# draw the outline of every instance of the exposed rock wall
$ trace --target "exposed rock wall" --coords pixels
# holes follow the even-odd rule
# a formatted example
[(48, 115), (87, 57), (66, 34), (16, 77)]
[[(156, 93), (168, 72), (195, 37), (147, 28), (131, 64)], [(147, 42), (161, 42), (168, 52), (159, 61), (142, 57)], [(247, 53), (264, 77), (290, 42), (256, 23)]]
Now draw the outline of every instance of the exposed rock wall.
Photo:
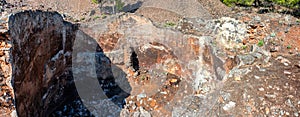
[[(218, 47), (210, 45), (216, 39), (224, 40), (229, 39), (223, 45), (238, 43), (227, 38), (218, 37), (213, 35), (214, 30), (213, 25), (214, 21), (206, 21), (207, 25), (206, 29), (211, 32), (206, 36), (200, 36), (186, 35), (178, 31), (160, 28), (154, 26), (151, 21), (143, 17), (131, 14), (127, 14), (118, 16), (99, 22), (84, 24), (80, 27), (82, 31), (94, 38), (103, 49), (105, 54), (112, 60), (112, 63), (121, 68), (127, 74), (127, 78), (132, 88), (131, 95), (126, 99), (126, 103), (123, 115), (129, 115), (133, 116), (142, 115), (149, 112), (152, 116), (172, 116), (170, 115), (181, 116), (183, 112), (186, 115), (202, 115), (210, 109), (216, 101), (218, 93), (213, 90), (222, 87), (221, 82), (225, 78), (227, 73), (237, 64), (231, 58), (227, 58), (226, 54), (222, 48), (223, 46)], [(194, 112), (190, 111), (192, 102), (197, 104), (193, 105), (201, 108), (201, 111)], [(233, 66), (227, 66), (225, 62), (232, 63)], [(194, 95), (206, 95), (200, 98)], [(226, 22), (226, 25), (231, 24)]]
[[(12, 61), (12, 72), (17, 111), (20, 116), (48, 116), (55, 111), (55, 116), (72, 115), (76, 115), (74, 112), (70, 113), (64, 111), (74, 107), (68, 106), (69, 102), (79, 100), (80, 105), (84, 104), (91, 113), (95, 115), (113, 116), (124, 115), (138, 115), (169, 116), (173, 115), (181, 116), (183, 112), (187, 115), (201, 115), (208, 111), (216, 102), (219, 88), (222, 87), (222, 82), (232, 68), (237, 64), (233, 57), (228, 57), (224, 49), (234, 46), (240, 45), (242, 42), (235, 40), (239, 37), (228, 38), (235, 35), (237, 29), (232, 29), (233, 25), (234, 19), (226, 19), (203, 21), (208, 25), (198, 28), (204, 28), (201, 30), (208, 30), (207, 36), (200, 36), (188, 35), (178, 31), (154, 26), (151, 21), (143, 17), (131, 14), (113, 16), (100, 22), (92, 22), (79, 26), (63, 21), (62, 17), (57, 13), (53, 12), (31, 11), (25, 11), (11, 16), (9, 20), (10, 32), (13, 47), (11, 51)], [(191, 111), (195, 106), (202, 109), (196, 112)], [(224, 22), (221, 26), (218, 22)], [(81, 114), (76, 114), (79, 116), (84, 116)], [(216, 27), (213, 26), (217, 23)], [(213, 43), (217, 45), (211, 45)]]
[(15, 102), (17, 111), (19, 116), (47, 116), (58, 107), (67, 100), (72, 100), (72, 98), (76, 97), (76, 90), (74, 90), (74, 86), (70, 69), (71, 69), (71, 56), (73, 40), (75, 39), (75, 31), (77, 30), (76, 26), (64, 21), (59, 13), (53, 12), (31, 11), (26, 11), (24, 12), (15, 14), (10, 17), (9, 22), (10, 35), (12, 40), (12, 48), (11, 52), (12, 58), (12, 67), (13, 85), (15, 94), (16, 102)]

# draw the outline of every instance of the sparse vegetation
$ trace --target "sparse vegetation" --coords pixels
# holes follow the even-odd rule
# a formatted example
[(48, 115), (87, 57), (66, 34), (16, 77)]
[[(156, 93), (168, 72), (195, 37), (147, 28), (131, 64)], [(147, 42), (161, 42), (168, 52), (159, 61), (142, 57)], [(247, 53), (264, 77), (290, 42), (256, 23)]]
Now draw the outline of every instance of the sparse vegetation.
[(106, 14), (102, 14), (101, 18), (104, 19), (108, 16)]
[(300, 0), (221, 0), (222, 2), (228, 6), (232, 6), (236, 5), (241, 6), (253, 6), (262, 7), (269, 6), (273, 6), (273, 4), (277, 4), (283, 6), (285, 6), (291, 8), (299, 8), (300, 2)]
[(140, 76), (141, 81), (142, 80), (146, 80), (147, 78), (147, 76), (143, 74), (143, 75)]
[(112, 7), (113, 9), (113, 13), (119, 12), (122, 11), (125, 4), (125, 3), (121, 1), (123, 0), (92, 0), (92, 3), (97, 4), (98, 4), (100, 9), (102, 9), (104, 4), (107, 3), (108, 3), (112, 4), (110, 3), (114, 4), (114, 7)]
[(95, 16), (93, 19), (95, 20), (101, 17), (98, 16)]
[(287, 49), (291, 49), (292, 47), (293, 46), (289, 45), (288, 44)]
[(115, 0), (116, 4), (115, 3), (116, 8), (118, 11), (122, 11), (125, 4), (125, 3), (120, 0)]
[(99, 1), (97, 0), (92, 0), (92, 3), (97, 4), (99, 4)]
[(239, 5), (244, 5), (249, 6), (253, 4), (254, 2), (254, 0), (221, 0), (222, 2), (228, 6)]
[(242, 49), (244, 50), (247, 49), (247, 45), (242, 45)]
[(263, 40), (259, 40), (261, 41), (258, 41), (257, 45), (260, 47), (262, 47), (264, 45), (264, 41)]
[(172, 22), (166, 22), (164, 26), (167, 27), (174, 27), (176, 24)]

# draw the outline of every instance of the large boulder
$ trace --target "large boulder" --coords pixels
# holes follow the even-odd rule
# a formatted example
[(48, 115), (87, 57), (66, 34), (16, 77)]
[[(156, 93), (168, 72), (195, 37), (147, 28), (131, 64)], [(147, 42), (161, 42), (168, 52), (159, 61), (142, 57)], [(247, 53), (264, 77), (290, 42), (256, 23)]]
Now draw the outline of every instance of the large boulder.
[(78, 28), (76, 26), (64, 21), (60, 14), (53, 12), (31, 11), (27, 11), (15, 14), (10, 17), (9, 22), (10, 35), (12, 40), (12, 48), (11, 52), (12, 58), (12, 70), (13, 84), (16, 102), (16, 109), (19, 116), (47, 116), (67, 100), (71, 100), (75, 98), (76, 92), (72, 79), (72, 75), (70, 70), (71, 64), (71, 59), (70, 54), (72, 51), (72, 45), (75, 38), (75, 32)]
[[(222, 81), (226, 79), (226, 75), (237, 63), (232, 59), (227, 57), (224, 50), (211, 45), (211, 41), (218, 39), (213, 30), (214, 21), (207, 22), (207, 26), (203, 27), (209, 30), (207, 36), (199, 36), (187, 35), (175, 30), (164, 28), (159, 28), (153, 25), (151, 21), (144, 17), (132, 14), (124, 14), (126, 15), (114, 16), (100, 22), (96, 21), (81, 25), (80, 30), (81, 30), (95, 39), (103, 49), (104, 53), (111, 59), (111, 62), (120, 68), (127, 74), (127, 78), (132, 88), (131, 95), (126, 100), (126, 104), (121, 114), (133, 116), (148, 115), (148, 111), (153, 116), (170, 116), (172, 115), (179, 116), (183, 113), (188, 116), (197, 115), (202, 115), (209, 111), (216, 102), (218, 93), (215, 90), (222, 87)], [(186, 111), (195, 109), (196, 107), (202, 110), (187, 112)], [(193, 105), (189, 104), (197, 103)]]
[[(112, 66), (109, 58), (104, 55), (103, 51), (96, 41), (91, 37), (78, 29), (78, 25), (72, 24), (63, 20), (60, 14), (56, 12), (30, 11), (26, 11), (12, 15), (9, 20), (9, 26), (12, 43), (12, 48), (11, 52), (12, 60), (12, 75), (16, 109), (19, 116), (64, 116), (68, 115), (81, 116), (99, 115), (110, 115), (115, 116), (120, 115), (121, 108), (124, 104), (124, 99), (129, 95), (131, 88), (126, 79), (126, 75), (121, 69), (116, 66)], [(106, 108), (113, 111), (99, 110)]]

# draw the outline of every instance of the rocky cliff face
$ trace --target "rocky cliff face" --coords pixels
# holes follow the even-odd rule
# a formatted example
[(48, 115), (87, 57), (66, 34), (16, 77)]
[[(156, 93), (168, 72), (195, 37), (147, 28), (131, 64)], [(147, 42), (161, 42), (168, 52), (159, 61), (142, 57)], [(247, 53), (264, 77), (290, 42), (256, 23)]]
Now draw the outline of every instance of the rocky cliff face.
[(48, 116), (49, 113), (53, 112), (56, 108), (67, 100), (71, 100), (76, 97), (76, 90), (74, 90), (74, 85), (72, 80), (71, 65), (71, 58), (70, 54), (72, 51), (73, 40), (75, 39), (75, 31), (77, 30), (76, 26), (64, 21), (58, 13), (53, 12), (31, 11), (25, 11), (27, 12), (18, 13), (11, 16), (9, 20), (9, 28), (13, 46), (11, 51), (12, 59), (12, 67), (13, 85), (15, 94), (17, 111), (20, 116)]
[[(25, 11), (11, 16), (9, 20), (9, 24), (12, 46), (11, 52), (12, 60), (12, 80), (14, 89), (16, 109), (19, 116), (60, 116), (67, 115), (90, 116), (89, 110), (96, 115), (102, 114), (107, 111), (96, 111), (102, 108), (107, 108), (111, 110), (114, 108), (117, 110), (107, 114), (119, 115), (121, 108), (124, 104), (124, 100), (129, 94), (131, 89), (122, 70), (115, 66), (111, 66), (111, 62), (109, 58), (104, 55), (102, 50), (95, 40), (88, 35), (78, 29), (78, 25), (74, 25), (63, 20), (60, 14), (53, 12), (31, 11)], [(99, 106), (94, 111), (95, 101)], [(68, 108), (69, 104), (74, 105)], [(70, 109), (76, 109), (71, 111)], [(122, 86), (121, 88), (118, 84)]]
[[(199, 36), (187, 35), (181, 32), (164, 28), (159, 28), (153, 25), (151, 21), (143, 17), (131, 14), (126, 14), (117, 17), (113, 17), (107, 20), (100, 22), (94, 22), (87, 24), (82, 24), (80, 28), (82, 31), (94, 38), (103, 49), (105, 54), (110, 58), (113, 64), (121, 68), (127, 74), (127, 78), (132, 88), (130, 95), (126, 100), (125, 110), (121, 111), (132, 116), (143, 115), (142, 113), (151, 111), (152, 116), (167, 116), (176, 115), (180, 116), (183, 113), (193, 113), (185, 109), (193, 108), (188, 105), (183, 105), (182, 101), (201, 108), (201, 111), (197, 111), (196, 115), (202, 115), (212, 107), (216, 100), (216, 95), (219, 95), (215, 91), (218, 87), (222, 87), (222, 82), (231, 69), (238, 64), (236, 60), (227, 56), (223, 48), (230, 48), (238, 45), (237, 37), (233, 39), (220, 34), (227, 33), (239, 35), (239, 33), (244, 34), (243, 31), (238, 32), (231, 28), (237, 24), (233, 24), (234, 19), (221, 19), (217, 21), (207, 21), (207, 27), (201, 27), (208, 32), (206, 36)], [(224, 46), (211, 46), (211, 43), (215, 43), (214, 39), (223, 40), (215, 44)], [(214, 22), (219, 22), (218, 27), (213, 28), (208, 26), (215, 26)], [(195, 95), (205, 95), (203, 98), (195, 97)], [(241, 25), (240, 29), (243, 29), (243, 25)]]
[[(62, 17), (57, 13), (53, 12), (31, 11), (25, 11), (11, 16), (9, 20), (9, 24), (12, 46), (11, 54), (12, 58), (12, 73), (15, 96), (16, 110), (20, 116), (42, 116), (70, 114), (64, 111), (75, 109), (68, 104), (79, 103), (83, 109), (85, 105), (89, 111), (96, 115), (111, 115), (115, 116), (126, 113), (130, 115), (145, 114), (151, 114), (159, 116), (170, 115), (176, 110), (175, 114), (185, 113), (183, 108), (193, 108), (188, 105), (182, 105), (182, 102), (193, 103), (199, 99), (195, 95), (208, 95), (200, 100), (208, 100), (210, 96), (210, 102), (195, 105), (202, 107), (202, 111), (197, 113), (201, 115), (214, 104), (216, 92), (214, 91), (236, 63), (232, 59), (226, 57), (226, 52), (222, 51), (216, 52), (219, 48), (209, 45), (214, 38), (224, 39), (219, 44), (233, 44), (237, 41), (221, 36), (201, 36), (203, 37), (188, 35), (174, 30), (155, 27), (150, 20), (136, 15), (129, 14), (112, 17), (99, 23), (89, 23), (79, 26), (63, 21)], [(232, 23), (226, 19), (219, 22), (227, 26)], [(227, 28), (218, 28), (218, 30), (209, 32), (226, 32)], [(214, 21), (206, 23), (211, 26)], [(107, 111), (102, 109), (107, 107)], [(233, 64), (227, 65), (228, 62)]]
[[(2, 77), (6, 81), (1, 83), (1, 88), (7, 91), (0, 95), (1, 108), (14, 110), (13, 97), (15, 97), (15, 108), (20, 116), (131, 116), (136, 117), (143, 116), (147, 117), (154, 116), (218, 116), (249, 115), (274, 114), (279, 113), (283, 116), (286, 111), (297, 116), (299, 108), (299, 95), (296, 91), (299, 87), (299, 56), (289, 56), (283, 55), (275, 58), (280, 51), (291, 53), (298, 51), (297, 25), (293, 24), (294, 20), (281, 25), (281, 28), (291, 26), (292, 31), (276, 33), (273, 28), (278, 26), (276, 18), (262, 22), (271, 17), (267, 15), (256, 16), (252, 19), (248, 15), (237, 14), (235, 18), (224, 17), (217, 19), (206, 19), (197, 17), (180, 19), (185, 11), (175, 12), (173, 7), (159, 8), (164, 6), (160, 5), (154, 8), (150, 1), (135, 14), (123, 13), (109, 16), (105, 19), (96, 19), (87, 23), (76, 25), (64, 21), (62, 17), (56, 12), (28, 11), (18, 13), (11, 16), (9, 20), (9, 33), (5, 31), (1, 32), (1, 65)], [(165, 26), (153, 25), (157, 21), (164, 20), (165, 14), (176, 15), (178, 20), (169, 20), (175, 22), (174, 26)], [(161, 11), (167, 10), (163, 13), (155, 13), (160, 17), (138, 16), (144, 13), (153, 14), (146, 9)], [(277, 94), (277, 91), (285, 89), (289, 88), (289, 92)], [(13, 94), (9, 82), (11, 77), (14, 89)], [(266, 43), (262, 45), (256, 44), (261, 40)], [(288, 106), (277, 107), (284, 102)], [(279, 45), (281, 40), (284, 45)], [(259, 112), (258, 109), (266, 109)]]

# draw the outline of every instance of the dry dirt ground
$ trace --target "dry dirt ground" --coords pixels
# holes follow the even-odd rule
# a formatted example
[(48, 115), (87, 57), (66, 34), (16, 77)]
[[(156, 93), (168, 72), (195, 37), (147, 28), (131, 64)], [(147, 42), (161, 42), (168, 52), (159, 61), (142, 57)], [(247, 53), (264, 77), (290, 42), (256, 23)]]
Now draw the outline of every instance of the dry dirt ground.
[[(228, 79), (225, 83), (224, 87), (220, 89), (222, 93), (215, 107), (211, 110), (210, 114), (216, 116), (227, 116), (231, 115), (236, 116), (252, 116), (256, 117), (261, 116), (299, 116), (300, 104), (300, 95), (299, 91), (300, 87), (300, 57), (296, 55), (291, 56), (279, 56), (270, 60), (271, 65), (264, 67), (260, 65), (249, 66), (245, 66), (245, 68), (250, 68), (252, 71), (239, 78), (234, 78)], [(228, 111), (224, 108), (226, 104), (230, 106), (230, 103), (234, 103), (234, 107), (229, 106)], [(286, 62), (289, 65), (285, 65)]]

